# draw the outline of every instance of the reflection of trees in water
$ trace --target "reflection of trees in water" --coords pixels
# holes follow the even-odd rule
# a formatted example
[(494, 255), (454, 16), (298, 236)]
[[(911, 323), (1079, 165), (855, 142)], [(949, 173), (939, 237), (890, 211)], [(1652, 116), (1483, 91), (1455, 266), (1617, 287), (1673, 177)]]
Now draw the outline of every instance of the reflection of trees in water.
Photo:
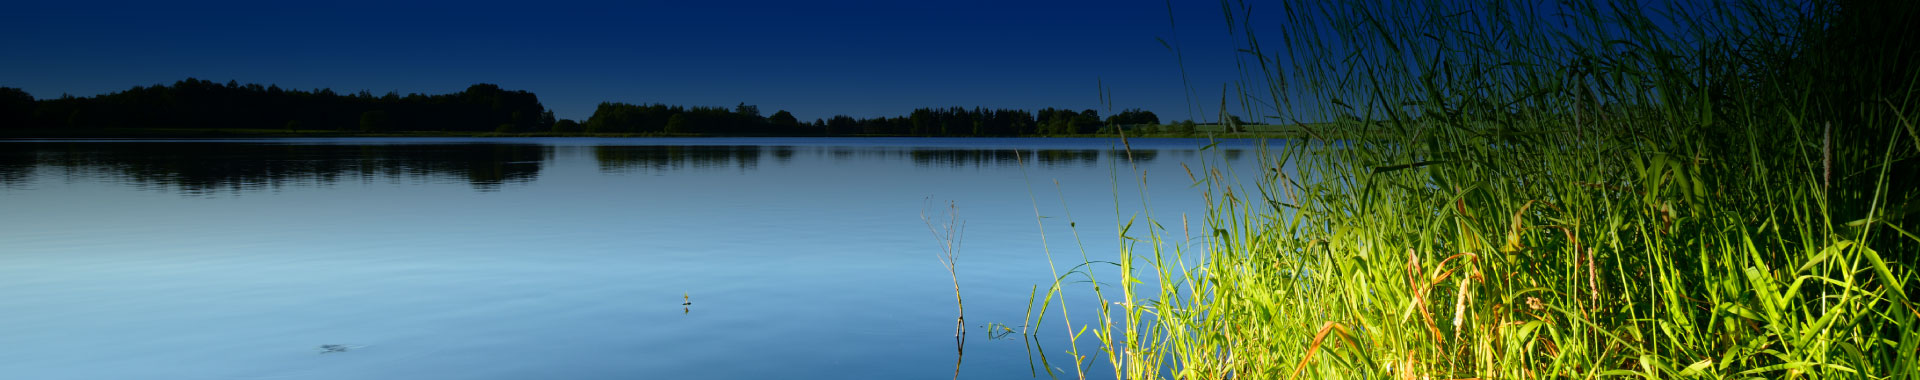
[(945, 149), (917, 149), (907, 152), (914, 165), (921, 167), (942, 166), (960, 167), (965, 166), (979, 167), (994, 166), (1011, 166), (1017, 163), (1016, 151), (1010, 150)]
[(845, 161), (853, 159), (855, 154), (856, 150), (852, 148), (842, 147), (833, 147), (829, 149), (829, 155), (837, 162)]
[(835, 163), (843, 163), (851, 161), (881, 162), (894, 161), (903, 161), (908, 159), (910, 149), (881, 147), (852, 147), (836, 146), (824, 148)]
[(536, 179), (543, 164), (552, 158), (551, 146), (541, 145), (494, 144), (463, 144), (459, 145), (432, 145), (388, 146), (402, 149), (390, 149), (379, 156), (399, 164), (390, 166), (410, 167), (418, 176), (425, 177), (448, 175), (465, 178), (476, 190), (489, 191), (498, 190), (502, 184), (531, 182)]
[[(372, 179), (425, 179), (431, 181), (456, 180), (469, 183), (477, 191), (497, 191), (502, 184), (530, 182), (536, 178), (544, 162), (551, 158), (550, 147), (538, 145), (498, 144), (361, 145), (307, 145), (239, 143), (151, 143), (70, 142), (10, 144), (6, 159), (0, 162), (0, 181), (11, 183), (26, 181), (23, 173), (54, 168), (64, 171), (68, 177), (112, 178), (141, 187), (195, 194), (255, 191), (297, 184), (330, 185), (344, 178)], [(26, 157), (28, 169), (6, 169), (17, 165), (18, 157)]]
[(1036, 161), (1045, 165), (1052, 166), (1073, 164), (1077, 163), (1083, 166), (1094, 166), (1098, 164), (1101, 151), (1088, 149), (1086, 150), (1039, 150), (1035, 152)]
[(1143, 164), (1155, 160), (1160, 154), (1160, 150), (1154, 150), (1140, 149), (1142, 150), (1120, 151), (1113, 151), (1117, 158), (1124, 160), (1130, 159), (1137, 163)]
[[(1123, 160), (1127, 158), (1127, 152), (1123, 150), (1106, 151), (1094, 149), (1062, 150), (1056, 149), (1026, 150), (933, 149), (917, 149), (909, 151), (909, 155), (917, 166), (949, 166), (953, 167), (970, 166), (976, 167), (993, 166), (1014, 166), (1024, 162), (1036, 164), (1045, 167), (1070, 166), (1097, 166), (1101, 161), (1104, 154), (1112, 155), (1112, 158)], [(1133, 150), (1132, 159), (1140, 163), (1152, 161), (1159, 156), (1158, 150)]]
[[(1250, 151), (1248, 149), (1228, 148), (1219, 148), (1217, 149), (1207, 150), (1181, 149), (1173, 151), (1179, 152), (1179, 159), (1190, 161), (1198, 157), (1204, 157), (1208, 159), (1218, 159), (1223, 158), (1229, 161), (1238, 161)], [(1135, 151), (1136, 157), (1142, 151)]]
[(779, 163), (784, 164), (790, 162), (794, 154), (794, 147), (790, 146), (777, 146), (772, 148), (773, 150), (773, 156)]
[(33, 175), (36, 166), (35, 161), (36, 153), (30, 150), (20, 149), (15, 149), (10, 145), (0, 145), (0, 188), (13, 188), (27, 185), (27, 179)]
[[(342, 180), (377, 181), (463, 181), (479, 191), (494, 191), (509, 183), (532, 182), (555, 155), (552, 146), (520, 144), (462, 144), (316, 145), (196, 142), (37, 142), (0, 144), (0, 188), (28, 187), (36, 176), (65, 175), (69, 178), (109, 179), (138, 187), (197, 194), (252, 191), (295, 185), (327, 186)], [(757, 169), (764, 151), (783, 164), (796, 156), (841, 164), (851, 162), (910, 162), (922, 168), (1011, 167), (1023, 163), (1040, 167), (1096, 167), (1106, 160), (1126, 160), (1126, 150), (1088, 149), (992, 149), (843, 146), (809, 147), (744, 145), (738, 146), (589, 146), (602, 172), (665, 171), (692, 169)], [(1219, 154), (1234, 160), (1247, 152), (1241, 149), (1223, 149), (1218, 153), (1179, 149), (1172, 151), (1141, 149), (1130, 154), (1136, 163), (1146, 163), (1168, 154), (1188, 158)]]
[[(744, 171), (757, 168), (762, 150), (762, 146), (594, 146), (593, 151), (601, 172), (661, 171), (690, 169), (736, 168)], [(790, 147), (786, 155), (792, 155)]]

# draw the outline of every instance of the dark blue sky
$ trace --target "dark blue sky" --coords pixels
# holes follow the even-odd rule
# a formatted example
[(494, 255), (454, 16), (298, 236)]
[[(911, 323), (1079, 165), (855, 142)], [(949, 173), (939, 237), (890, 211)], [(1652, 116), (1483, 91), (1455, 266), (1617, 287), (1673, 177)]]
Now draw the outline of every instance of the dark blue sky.
[(86, 96), (188, 78), (270, 84), (299, 89), (331, 88), (344, 92), (448, 93), (482, 82), (531, 91), (562, 118), (585, 119), (599, 101), (727, 106), (746, 101), (765, 111), (789, 110), (805, 121), (843, 113), (863, 117), (902, 115), (917, 107), (952, 106), (1032, 109), (1046, 107), (1109, 110), (1099, 102), (1098, 82), (1110, 88), (1114, 110), (1137, 107), (1157, 112), (1165, 122), (1190, 118), (1178, 61), (1155, 37), (1180, 42), (1195, 92), (1198, 119), (1213, 120), (1223, 84), (1235, 79), (1233, 37), (1226, 31), (1219, 2), (1188, 0), (1173, 4), (1179, 30), (1170, 29), (1167, 4), (1161, 0), (1033, 1), (828, 1), (448, 3), (420, 4), (405, 1), (282, 3), (135, 2), (111, 3), (52, 1), (8, 5), (1, 15), (0, 86), (19, 87), (42, 99), (68, 94)]

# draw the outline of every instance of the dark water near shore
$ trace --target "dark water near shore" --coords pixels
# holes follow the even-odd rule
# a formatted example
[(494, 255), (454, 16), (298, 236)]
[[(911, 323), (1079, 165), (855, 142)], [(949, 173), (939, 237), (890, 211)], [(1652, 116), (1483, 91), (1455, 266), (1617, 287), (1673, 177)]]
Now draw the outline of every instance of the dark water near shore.
[(1177, 240), (1181, 213), (1197, 216), (1205, 208), (1182, 163), (1200, 171), (1201, 160), (1251, 167), (1253, 143), (1231, 142), (1202, 152), (1202, 140), (1132, 140), (1130, 154), (1112, 139), (314, 139), (198, 141), (0, 141), (0, 377), (23, 379), (314, 379), (951, 378), (955, 360), (953, 287), (921, 212), (938, 216), (951, 200), (966, 223), (958, 270), (970, 327), (961, 378), (1049, 378), (1034, 359), (1042, 351), (1064, 379), (1073, 377), (1063, 328), (1052, 319), (1036, 340), (987, 337), (986, 323), (1022, 324), (1030, 292), (1051, 282), (1048, 248), (1063, 271), (1087, 255), (1104, 260), (1116, 255), (1116, 221), (1141, 215), (1143, 180), (1153, 213)]

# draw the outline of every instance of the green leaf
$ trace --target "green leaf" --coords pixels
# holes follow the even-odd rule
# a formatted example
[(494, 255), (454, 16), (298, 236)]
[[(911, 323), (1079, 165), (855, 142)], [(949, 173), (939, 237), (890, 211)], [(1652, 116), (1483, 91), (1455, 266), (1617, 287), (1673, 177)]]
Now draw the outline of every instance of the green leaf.
[(1704, 375), (1704, 371), (1712, 367), (1714, 363), (1712, 359), (1706, 359), (1694, 363), (1688, 366), (1680, 372), (1680, 375), (1684, 377), (1692, 377)]

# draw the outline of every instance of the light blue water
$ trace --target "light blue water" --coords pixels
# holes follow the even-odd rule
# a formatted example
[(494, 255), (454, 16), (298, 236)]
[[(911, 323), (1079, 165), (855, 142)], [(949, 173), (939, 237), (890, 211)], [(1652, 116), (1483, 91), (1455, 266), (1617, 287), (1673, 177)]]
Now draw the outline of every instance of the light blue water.
[[(1155, 215), (1178, 241), (1181, 213), (1192, 214), (1196, 230), (1204, 205), (1181, 163), (1200, 171), (1200, 160), (1251, 161), (1251, 143), (1235, 142), (1202, 152), (1198, 140), (1132, 140), (1133, 164), (1111, 139), (330, 139), (187, 141), (0, 142), (0, 379), (313, 379), (952, 378), (955, 360), (953, 288), (921, 212), (940, 217), (951, 200), (965, 222), (958, 268), (970, 328), (960, 377), (984, 379), (1049, 377), (1034, 366), (1035, 342), (1064, 379), (1073, 377), (1061, 321), (1049, 319), (1036, 340), (987, 338), (985, 323), (1022, 324), (1031, 288), (1052, 282), (1049, 248), (1061, 272), (1080, 261), (1081, 251), (1098, 260), (1114, 259), (1116, 221), (1141, 213), (1143, 180)], [(1082, 293), (1070, 293), (1070, 305), (1092, 305)], [(329, 353), (319, 347), (336, 344), (348, 349)]]

